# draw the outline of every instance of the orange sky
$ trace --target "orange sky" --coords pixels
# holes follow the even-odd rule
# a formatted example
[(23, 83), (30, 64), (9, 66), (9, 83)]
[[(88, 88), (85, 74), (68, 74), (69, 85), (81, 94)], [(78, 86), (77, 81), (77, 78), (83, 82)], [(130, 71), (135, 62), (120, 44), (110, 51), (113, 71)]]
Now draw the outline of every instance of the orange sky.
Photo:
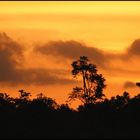
[[(35, 1), (28, 1), (30, 2), (20, 1), (13, 2), (7, 1), (8, 2), (0, 1), (0, 32), (4, 32), (13, 40), (19, 43), (23, 49), (24, 64), (20, 65), (20, 69), (37, 69), (46, 69), (50, 71), (56, 69), (65, 71), (65, 74), (58, 74), (60, 79), (63, 78), (63, 83), (55, 82), (43, 84), (37, 84), (31, 83), (28, 88), (26, 82), (20, 83), (22, 85), (14, 86), (8, 85), (2, 80), (0, 86), (2, 91), (5, 90), (14, 92), (17, 89), (22, 87), (35, 93), (43, 90), (47, 95), (63, 102), (67, 97), (67, 93), (71, 92), (72, 87), (77, 84), (65, 84), (64, 80), (65, 78), (72, 79), (70, 72), (71, 68), (70, 64), (75, 57), (78, 58), (76, 54), (73, 57), (74, 48), (70, 49), (68, 41), (73, 40), (85, 44), (86, 50), (83, 48), (82, 55), (85, 50), (87, 55), (89, 51), (89, 54), (91, 61), (97, 63), (97, 66), (106, 79), (107, 87), (105, 91), (107, 96), (109, 96), (120, 94), (125, 90), (134, 92), (133, 93), (138, 93), (138, 88), (132, 84), (140, 80), (140, 65), (139, 61), (140, 51), (140, 42), (139, 40), (134, 43), (135, 40), (140, 38), (140, 1), (130, 1), (92, 1), (88, 2), (84, 1), (56, 1), (41, 1), (43, 2)], [(109, 63), (104, 62), (106, 67), (98, 66), (98, 60), (93, 56), (97, 53), (93, 48), (98, 48), (100, 52), (103, 52)], [(49, 41), (55, 41), (57, 47), (58, 43), (60, 46), (67, 45), (67, 49), (63, 48), (64, 50), (60, 49), (56, 49), (49, 44), (46, 43)], [(47, 47), (47, 54), (34, 52), (33, 50), (38, 46)], [(132, 88), (123, 88), (125, 82), (131, 81)], [(49, 46), (56, 54), (48, 52)], [(63, 41), (59, 44), (58, 40)], [(130, 58), (130, 60), (127, 59), (126, 56)], [(92, 51), (95, 51), (92, 56)], [(65, 57), (64, 61), (61, 60)], [(2, 46), (2, 40), (0, 46)]]

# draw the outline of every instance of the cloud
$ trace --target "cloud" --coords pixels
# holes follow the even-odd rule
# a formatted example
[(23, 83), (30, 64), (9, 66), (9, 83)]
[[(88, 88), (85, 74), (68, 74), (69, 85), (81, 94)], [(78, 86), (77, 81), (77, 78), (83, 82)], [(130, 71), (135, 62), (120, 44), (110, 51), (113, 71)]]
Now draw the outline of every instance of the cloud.
[[(24, 64), (24, 46), (23, 46), (17, 42), (12, 39), (4, 33), (0, 33), (0, 82), (2, 83), (6, 83), (11, 85), (14, 84), (14, 85), (21, 84), (27, 85), (32, 84), (36, 85), (63, 84), (70, 84), (75, 82), (75, 80), (68, 78), (67, 77), (70, 72), (63, 69), (58, 70), (54, 69), (36, 68), (30, 68), (26, 69), (22, 67), (22, 64)], [(93, 47), (89, 47), (83, 43), (78, 42), (73, 40), (67, 41), (51, 41), (43, 45), (39, 45), (34, 48), (33, 53), (38, 52), (46, 56), (50, 55), (57, 58), (61, 58), (61, 60), (66, 61), (67, 58), (71, 61), (75, 59), (79, 58), (79, 56), (85, 55), (89, 57), (89, 59), (99, 67), (109, 72), (118, 74), (121, 73), (128, 73), (129, 75), (133, 73), (136, 73), (136, 71), (122, 68), (124, 67), (117, 66), (115, 67), (110, 64), (114, 63), (118, 58), (122, 60), (124, 65), (122, 66), (125, 66), (126, 62), (121, 58), (125, 57), (124, 58), (129, 55), (130, 59), (133, 56), (138, 56), (139, 58), (140, 50), (140, 46), (139, 48), (140, 40), (140, 39), (136, 39), (126, 51), (125, 53), (121, 54), (116, 54), (105, 52), (97, 48)], [(135, 84), (131, 82), (126, 82), (124, 85), (125, 88), (132, 87), (134, 87)]]
[(139, 65), (140, 53), (140, 39), (135, 39), (137, 40), (134, 40), (130, 46), (122, 53), (109, 53), (105, 52), (105, 56), (107, 60), (108, 58), (108, 66), (103, 70), (110, 71), (112, 73), (116, 73), (118, 76), (118, 74), (125, 75), (139, 75), (140, 73), (140, 69), (138, 69)]
[(70, 84), (74, 82), (75, 82), (75, 81), (66, 77), (62, 76), (60, 76), (66, 72), (63, 70), (53, 70), (43, 69), (36, 68), (32, 69), (28, 69), (24, 70), (26, 69), (21, 70), (21, 69), (16, 71), (18, 76), (17, 77), (16, 81), (12, 83), (14, 84), (18, 83), (20, 84), (33, 85), (31, 84), (36, 85), (48, 85), (52, 84), (50, 85), (59, 84)]
[[(68, 59), (71, 61), (78, 59), (79, 57), (84, 55), (88, 57), (91, 61), (93, 63), (97, 65), (97, 67), (102, 69), (108, 72), (115, 73), (118, 71), (120, 73), (124, 73), (126, 72), (130, 74), (134, 74), (135, 72), (135, 70), (124, 69), (125, 66), (129, 67), (131, 65), (127, 63), (130, 62), (132, 60), (133, 56), (135, 56), (139, 57), (140, 55), (140, 39), (137, 39), (131, 44), (129, 48), (127, 48), (125, 52), (121, 53), (106, 52), (97, 48), (93, 47), (90, 47), (83, 43), (78, 42), (73, 40), (65, 41), (51, 41), (45, 44), (35, 46), (34, 52), (39, 52), (39, 53), (44, 55), (45, 56), (52, 56), (58, 59), (62, 58), (61, 59), (61, 61), (65, 61)], [(115, 65), (116, 64), (118, 65)]]
[(63, 57), (64, 61), (65, 59), (69, 59), (71, 60), (79, 58), (79, 56), (84, 56), (82, 55), (89, 57), (89, 59), (91, 59), (96, 65), (97, 63), (99, 67), (105, 67), (105, 63), (107, 63), (107, 59), (103, 51), (97, 48), (93, 47), (87, 47), (86, 45), (73, 40), (69, 40), (71, 41), (51, 41), (43, 45), (42, 45), (35, 47), (35, 52), (38, 52), (47, 56), (48, 55), (52, 55), (56, 57), (60, 56)]
[(24, 62), (24, 46), (22, 46), (18, 43), (9, 37), (8, 37), (6, 33), (0, 33), (0, 82), (2, 83), (6, 83), (10, 85), (15, 85), (22, 84), (26, 85), (33, 84), (37, 85), (58, 84), (69, 84), (73, 82), (75, 82), (74, 81), (63, 76), (63, 77), (61, 76), (66, 74), (66, 71), (62, 70), (52, 70), (35, 68), (33, 69), (26, 69), (22, 67), (22, 65)]
[(132, 56), (136, 56), (140, 57), (140, 39), (136, 39), (127, 50), (127, 54)]
[(126, 81), (124, 84), (124, 86), (123, 86), (125, 89), (130, 88), (135, 88), (136, 87), (136, 83), (130, 81)]
[(108, 59), (112, 59), (113, 60), (117, 59), (125, 62), (128, 61), (134, 57), (134, 56), (138, 58), (140, 57), (140, 39), (135, 39), (137, 40), (134, 40), (130, 46), (124, 51), (126, 52), (120, 53), (115, 54), (117, 53), (107, 53), (106, 51), (105, 56), (108, 57)]
[(15, 77), (16, 77), (16, 66), (17, 68), (20, 64), (21, 66), (22, 61), (20, 60), (23, 60), (23, 47), (15, 41), (10, 38), (4, 33), (0, 33), (0, 81), (9, 81)]

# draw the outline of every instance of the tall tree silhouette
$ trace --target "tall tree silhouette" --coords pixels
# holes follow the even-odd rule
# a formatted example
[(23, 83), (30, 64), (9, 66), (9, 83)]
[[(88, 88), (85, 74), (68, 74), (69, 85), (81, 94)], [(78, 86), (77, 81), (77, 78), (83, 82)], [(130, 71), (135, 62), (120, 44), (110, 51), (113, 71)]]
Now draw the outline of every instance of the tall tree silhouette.
[(72, 69), (72, 74), (74, 77), (75, 79), (77, 76), (81, 76), (83, 81), (83, 87), (77, 87), (73, 88), (73, 92), (70, 94), (69, 95), (69, 101), (76, 99), (79, 99), (85, 104), (95, 103), (97, 100), (98, 99), (102, 99), (102, 97), (106, 95), (103, 94), (103, 87), (104, 89), (106, 85), (104, 84), (105, 80), (105, 79), (102, 75), (97, 73), (97, 69), (95, 65), (90, 63), (88, 58), (85, 56), (81, 56), (79, 60), (74, 61), (72, 64), (73, 70)]

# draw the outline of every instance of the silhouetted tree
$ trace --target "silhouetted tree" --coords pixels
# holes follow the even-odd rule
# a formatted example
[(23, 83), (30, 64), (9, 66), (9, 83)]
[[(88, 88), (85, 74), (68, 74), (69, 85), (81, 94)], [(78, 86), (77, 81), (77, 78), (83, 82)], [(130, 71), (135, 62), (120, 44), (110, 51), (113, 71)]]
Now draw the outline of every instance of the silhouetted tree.
[(47, 97), (44, 95), (42, 94), (44, 93), (39, 93), (41, 94), (37, 94), (37, 98), (36, 98), (32, 100), (31, 105), (35, 107), (33, 108), (39, 109), (43, 109), (47, 111), (48, 110), (53, 110), (57, 109), (59, 105), (56, 103), (56, 101), (51, 98)]
[(69, 106), (68, 104), (64, 104), (60, 105), (60, 107), (58, 109), (59, 111), (64, 112), (72, 112), (72, 110)]
[(11, 98), (9, 94), (5, 93), (0, 93), (0, 108), (3, 109), (7, 110), (8, 109), (13, 109), (14, 107), (14, 103), (15, 103), (13, 98), (12, 97)]
[(116, 109), (121, 109), (122, 108), (129, 102), (130, 98), (129, 93), (125, 91), (122, 96), (120, 95), (116, 95), (116, 97), (111, 97), (110, 102), (112, 106)]
[(12, 98), (6, 93), (0, 93), (0, 110), (1, 130), (0, 128), (1, 133), (0, 138), (37, 138), (35, 137), (42, 138), (67, 138), (70, 136), (73, 138), (117, 138), (124, 138), (135, 137), (140, 138), (139, 130), (140, 122), (139, 124), (140, 112), (140, 94), (137, 95), (130, 99), (129, 93), (125, 91), (122, 95), (117, 95), (109, 99), (106, 98), (97, 102), (80, 105), (77, 110), (75, 110), (69, 107), (68, 104), (62, 104), (58, 105), (54, 99), (47, 97), (40, 92), (35, 99), (29, 99), (28, 93), (23, 90), (20, 90), (20, 96), (17, 98)]
[(77, 87), (73, 88), (73, 92), (69, 95), (69, 101), (76, 99), (79, 99), (85, 104), (95, 103), (98, 99), (102, 99), (102, 97), (106, 95), (103, 94), (103, 88), (104, 88), (107, 86), (103, 83), (105, 82), (105, 78), (100, 74), (97, 73), (97, 69), (95, 65), (90, 63), (87, 57), (85, 56), (81, 56), (79, 60), (73, 62), (72, 64), (73, 70), (72, 69), (72, 74), (74, 77), (81, 76), (82, 76), (83, 82), (83, 87)]
[(27, 92), (22, 89), (20, 90), (19, 91), (20, 95), (20, 99), (24, 99), (28, 100), (31, 95), (31, 93)]
[(20, 90), (19, 91), (19, 95), (20, 93), (19, 97), (14, 99), (16, 106), (16, 108), (21, 109), (21, 108), (24, 109), (26, 108), (27, 110), (28, 108), (29, 103), (30, 105), (31, 100), (29, 100), (29, 98), (31, 95), (31, 93), (27, 92), (22, 89)]

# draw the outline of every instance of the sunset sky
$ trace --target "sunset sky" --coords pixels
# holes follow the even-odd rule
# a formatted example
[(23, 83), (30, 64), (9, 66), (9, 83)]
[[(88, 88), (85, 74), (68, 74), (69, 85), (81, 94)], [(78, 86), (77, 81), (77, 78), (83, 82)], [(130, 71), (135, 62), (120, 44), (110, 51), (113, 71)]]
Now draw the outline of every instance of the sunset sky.
[(132, 96), (139, 92), (138, 86), (137, 88), (134, 83), (140, 81), (140, 1), (130, 1), (74, 1), (30, 1), (6, 1), (8, 2), (0, 1), (0, 92), (6, 91), (13, 96), (18, 94), (18, 89), (24, 89), (30, 92), (32, 92), (33, 96), (40, 92), (44, 93), (48, 96), (53, 98), (57, 101), (61, 103), (65, 101), (74, 86), (82, 84), (79, 79), (74, 79), (71, 74), (72, 67), (71, 66), (72, 61), (77, 59), (81, 56), (84, 55), (88, 56), (92, 63), (96, 64), (99, 71), (106, 79), (107, 88), (103, 92), (109, 97), (121, 94), (125, 91), (130, 92)]

